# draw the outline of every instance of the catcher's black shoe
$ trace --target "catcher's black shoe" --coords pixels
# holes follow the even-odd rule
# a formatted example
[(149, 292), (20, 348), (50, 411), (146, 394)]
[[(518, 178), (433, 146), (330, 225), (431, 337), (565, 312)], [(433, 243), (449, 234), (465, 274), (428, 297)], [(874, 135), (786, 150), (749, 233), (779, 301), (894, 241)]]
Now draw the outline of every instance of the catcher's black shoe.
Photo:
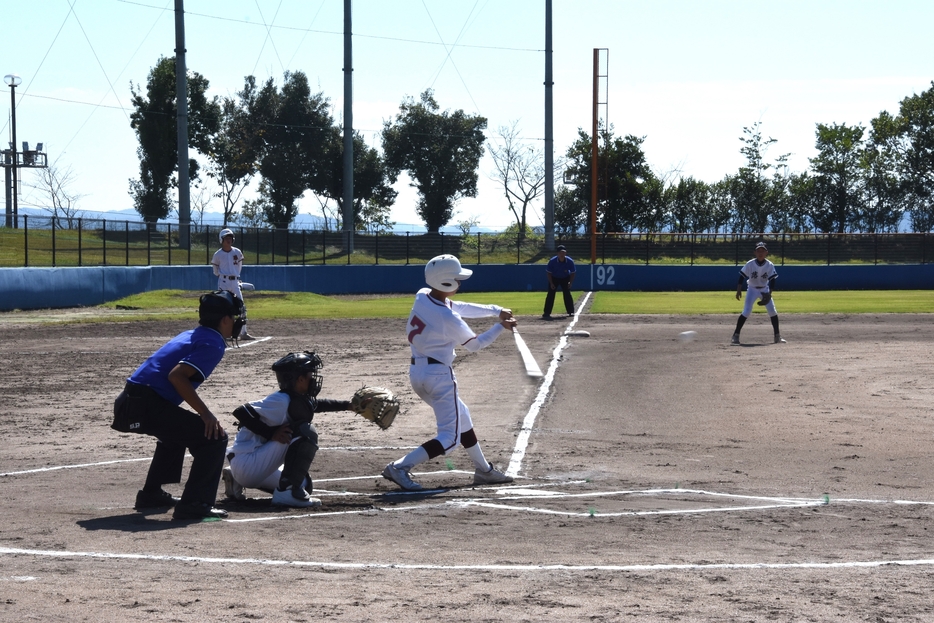
[(168, 508), (176, 506), (180, 499), (161, 489), (159, 491), (153, 492), (148, 492), (143, 490), (139, 490), (136, 499), (134, 507), (137, 510), (155, 508)]
[(228, 517), (228, 512), (224, 510), (215, 508), (205, 503), (187, 503), (179, 502), (175, 507), (173, 515), (173, 519), (178, 520), (199, 520), (211, 518), (222, 519)]

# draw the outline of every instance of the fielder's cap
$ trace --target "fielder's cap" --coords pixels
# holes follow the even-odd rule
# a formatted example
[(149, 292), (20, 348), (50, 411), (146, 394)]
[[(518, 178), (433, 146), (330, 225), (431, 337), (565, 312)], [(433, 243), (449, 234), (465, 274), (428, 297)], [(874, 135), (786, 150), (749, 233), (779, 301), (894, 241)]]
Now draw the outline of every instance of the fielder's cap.
[(761, 248), (766, 250), (767, 251), (768, 250), (767, 246), (765, 242), (759, 242), (756, 246), (755, 248), (757, 249)]
[(556, 249), (558, 251), (567, 251), (566, 247), (563, 245), (558, 245)]
[(223, 242), (223, 239), (227, 236), (234, 236), (234, 234), (232, 230), (228, 228), (225, 228), (220, 231), (218, 236), (220, 241)]

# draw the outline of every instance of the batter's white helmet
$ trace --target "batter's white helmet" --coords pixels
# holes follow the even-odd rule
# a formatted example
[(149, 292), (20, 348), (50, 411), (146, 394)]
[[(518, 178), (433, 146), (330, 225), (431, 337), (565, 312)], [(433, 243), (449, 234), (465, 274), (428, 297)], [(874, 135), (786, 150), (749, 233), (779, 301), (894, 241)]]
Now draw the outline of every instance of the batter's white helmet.
[(234, 236), (233, 230), (226, 228), (222, 229), (219, 233), (219, 240), (222, 244), (224, 238), (229, 235)]
[(442, 292), (452, 292), (458, 289), (457, 281), (469, 278), (472, 274), (471, 270), (463, 268), (456, 256), (445, 254), (432, 258), (425, 267), (425, 281), (431, 287)]

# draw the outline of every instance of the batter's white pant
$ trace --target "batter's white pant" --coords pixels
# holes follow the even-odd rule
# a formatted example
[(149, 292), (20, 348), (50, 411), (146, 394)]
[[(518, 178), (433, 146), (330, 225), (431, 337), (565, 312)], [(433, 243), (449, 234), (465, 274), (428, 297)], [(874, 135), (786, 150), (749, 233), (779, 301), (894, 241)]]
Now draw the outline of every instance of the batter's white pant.
[[(761, 288), (757, 288), (749, 286), (747, 289), (742, 315), (747, 318), (749, 318), (752, 312), (754, 304), (761, 299), (762, 294), (769, 291), (769, 287)], [(774, 304), (774, 300), (770, 300), (765, 306), (770, 318), (778, 315)]]
[(237, 454), (229, 461), (232, 474), (237, 482), (245, 487), (269, 490), (277, 489), (281, 475), (285, 457), (290, 444), (283, 444), (272, 440), (258, 447), (252, 453)]
[(474, 428), (468, 408), (459, 397), (456, 379), (452, 368), (442, 364), (425, 364), (411, 365), (409, 372), (411, 385), (418, 396), (432, 408), (435, 414), (437, 429), (436, 439), (440, 442), (446, 454), (450, 454), (459, 445), (461, 434)]

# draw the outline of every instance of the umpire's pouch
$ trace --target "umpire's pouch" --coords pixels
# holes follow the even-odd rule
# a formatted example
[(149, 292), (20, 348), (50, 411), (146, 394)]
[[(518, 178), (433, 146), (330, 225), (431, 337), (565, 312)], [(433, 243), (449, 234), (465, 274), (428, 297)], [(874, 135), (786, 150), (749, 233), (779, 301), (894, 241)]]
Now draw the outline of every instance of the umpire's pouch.
[(127, 383), (125, 389), (119, 394), (114, 403), (114, 417), (111, 428), (120, 432), (141, 432), (141, 426), (140, 419), (145, 408), (146, 393), (152, 391), (145, 387)]

